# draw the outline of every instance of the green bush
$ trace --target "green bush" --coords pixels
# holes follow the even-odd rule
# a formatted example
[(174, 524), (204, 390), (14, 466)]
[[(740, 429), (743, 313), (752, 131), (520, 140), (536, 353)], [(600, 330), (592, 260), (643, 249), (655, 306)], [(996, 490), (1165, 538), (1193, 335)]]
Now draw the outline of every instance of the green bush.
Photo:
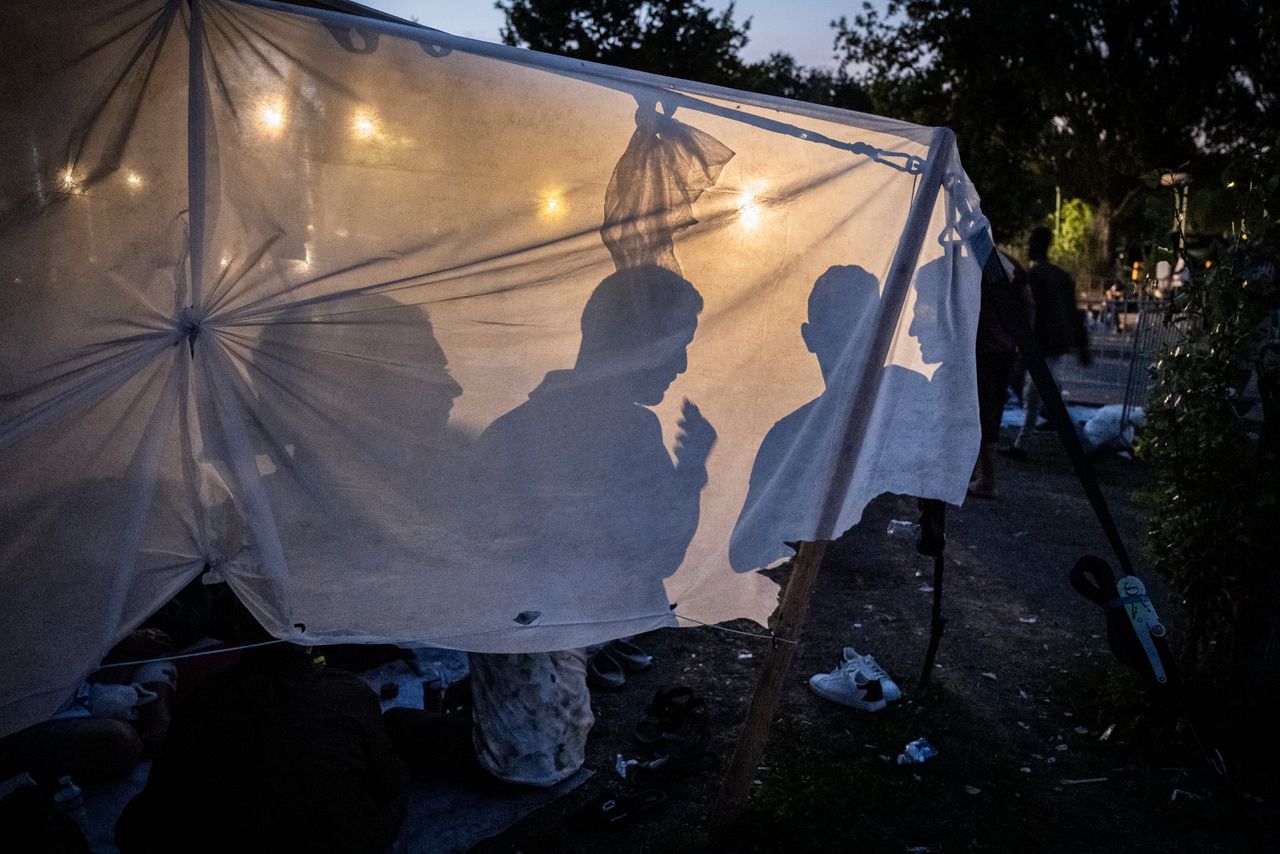
[[(1147, 426), (1138, 450), (1152, 474), (1144, 495), (1151, 515), (1147, 546), (1157, 571), (1167, 578), (1181, 598), (1180, 654), (1185, 673), (1221, 691), (1236, 707), (1274, 701), (1280, 679), (1280, 418), (1276, 407), (1280, 375), (1280, 286), (1277, 281), (1277, 239), (1280, 235), (1280, 160), (1275, 147), (1228, 172), (1224, 181), (1240, 213), (1211, 255), (1208, 269), (1178, 290), (1171, 319), (1183, 328), (1182, 341), (1161, 354), (1155, 366), (1157, 384), (1147, 411)], [(1254, 381), (1262, 406), (1250, 406)]]

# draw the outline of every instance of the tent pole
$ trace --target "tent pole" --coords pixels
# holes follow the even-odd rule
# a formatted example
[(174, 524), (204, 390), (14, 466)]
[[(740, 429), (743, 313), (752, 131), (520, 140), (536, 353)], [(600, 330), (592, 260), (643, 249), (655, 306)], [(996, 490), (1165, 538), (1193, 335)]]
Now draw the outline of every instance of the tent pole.
[[(781, 693), (782, 687), (807, 610), (812, 587), (828, 543), (824, 540), (803, 542), (795, 557), (774, 630), (775, 641), (760, 676), (745, 725), (709, 817), (709, 828), (713, 834), (723, 834), (744, 810)], [(953, 155), (955, 135), (945, 128), (934, 128), (927, 158), (885, 282), (882, 309), (887, 317), (898, 318), (902, 310), (938, 198)], [(853, 407), (848, 414), (845, 437), (824, 488), (825, 497), (816, 529), (819, 535), (831, 536), (836, 528), (857, 451), (857, 437), (861, 436), (867, 414), (864, 408)], [(860, 374), (852, 378), (854, 400), (860, 390), (873, 388), (884, 363), (872, 358)], [(881, 323), (869, 348), (871, 352), (888, 355), (898, 324)]]
[(933, 599), (930, 630), (930, 637), (919, 681), (919, 688), (924, 689), (929, 685), (934, 667), (936, 656), (947, 620), (942, 613), (942, 589), (944, 574), (944, 555), (940, 552), (934, 557), (933, 592)]
[(766, 658), (747, 716), (743, 732), (738, 740), (727, 772), (711, 810), (708, 826), (715, 835), (723, 832), (735, 821), (745, 808), (753, 781), (768, 738), (770, 724), (777, 710), (782, 689), (810, 601), (813, 585), (827, 546), (826, 541), (802, 542), (793, 561), (791, 573), (785, 588), (774, 631), (775, 640)]

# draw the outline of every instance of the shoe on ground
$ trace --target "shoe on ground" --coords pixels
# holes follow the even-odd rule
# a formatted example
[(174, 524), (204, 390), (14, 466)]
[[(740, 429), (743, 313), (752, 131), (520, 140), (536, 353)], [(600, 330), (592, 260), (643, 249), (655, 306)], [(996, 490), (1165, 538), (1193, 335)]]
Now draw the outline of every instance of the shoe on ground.
[(887, 704), (879, 681), (869, 680), (855, 667), (842, 665), (830, 673), (813, 675), (809, 681), (810, 688), (820, 697), (861, 711), (875, 712), (884, 708)]
[(626, 673), (637, 673), (642, 672), (650, 668), (653, 662), (653, 656), (646, 653), (640, 648), (626, 639), (618, 639), (611, 642), (606, 647), (610, 656), (616, 660)]
[(589, 686), (600, 690), (613, 691), (622, 689), (626, 683), (625, 673), (621, 664), (610, 653), (608, 647), (603, 647), (587, 660), (587, 681)]
[(843, 666), (852, 666), (857, 668), (868, 681), (879, 681), (884, 699), (888, 702), (894, 702), (901, 699), (902, 694), (900, 688), (888, 674), (871, 655), (861, 655), (852, 647), (845, 647), (843, 651)]

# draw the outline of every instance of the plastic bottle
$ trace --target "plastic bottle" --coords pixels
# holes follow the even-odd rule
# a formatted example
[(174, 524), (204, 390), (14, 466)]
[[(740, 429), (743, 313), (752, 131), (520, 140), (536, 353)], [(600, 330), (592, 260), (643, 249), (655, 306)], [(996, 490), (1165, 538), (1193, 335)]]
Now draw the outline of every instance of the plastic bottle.
[(914, 547), (919, 538), (920, 527), (918, 523), (911, 521), (894, 519), (889, 522), (887, 530), (887, 534), (889, 538), (911, 543)]
[(897, 764), (901, 765), (916, 764), (921, 764), (937, 755), (936, 749), (924, 738), (919, 738), (909, 743), (904, 747), (904, 751), (897, 758)]
[(82, 789), (73, 782), (70, 776), (62, 776), (58, 782), (58, 787), (53, 796), (53, 801), (56, 809), (73, 819), (83, 830), (87, 825), (87, 816), (84, 797)]

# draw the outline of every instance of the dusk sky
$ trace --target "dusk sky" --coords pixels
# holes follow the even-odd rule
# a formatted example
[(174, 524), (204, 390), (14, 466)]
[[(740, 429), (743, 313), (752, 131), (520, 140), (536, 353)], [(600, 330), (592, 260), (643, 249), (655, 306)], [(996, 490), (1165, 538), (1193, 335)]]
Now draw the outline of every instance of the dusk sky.
[[(842, 15), (852, 18), (862, 7), (860, 0), (793, 0), (787, 3), (776, 0), (737, 0), (733, 17), (738, 22), (751, 18), (748, 44), (742, 55), (749, 61), (761, 60), (777, 50), (790, 53), (804, 66), (834, 66), (832, 45), (834, 32), (828, 24)], [(361, 0), (364, 4), (404, 18), (416, 17), (420, 23), (457, 35), (492, 42), (500, 42), (499, 30), (505, 18), (491, 0), (467, 0), (463, 2), (443, 2), (439, 0)], [(711, 0), (708, 4), (719, 11), (728, 3)], [(879, 0), (874, 4), (883, 7), (883, 0)]]

